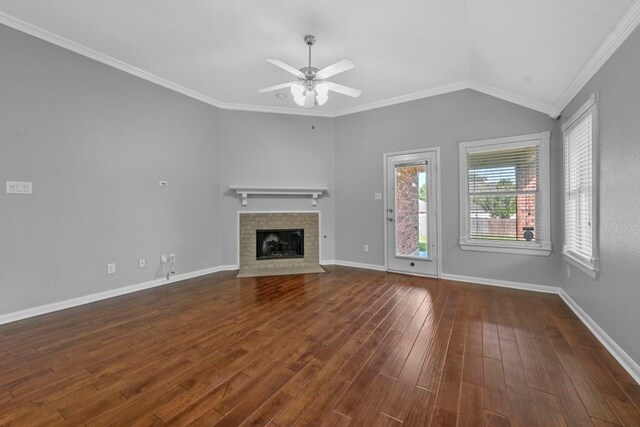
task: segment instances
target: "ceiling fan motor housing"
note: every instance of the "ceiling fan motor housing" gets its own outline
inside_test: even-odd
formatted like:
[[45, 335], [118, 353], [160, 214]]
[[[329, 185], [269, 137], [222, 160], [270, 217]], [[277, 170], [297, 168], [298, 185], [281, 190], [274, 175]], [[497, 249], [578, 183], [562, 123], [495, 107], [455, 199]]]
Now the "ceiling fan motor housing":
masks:
[[318, 68], [314, 67], [304, 67], [299, 70], [304, 74], [304, 78], [300, 78], [300, 80], [316, 79], [316, 74], [319, 70]]

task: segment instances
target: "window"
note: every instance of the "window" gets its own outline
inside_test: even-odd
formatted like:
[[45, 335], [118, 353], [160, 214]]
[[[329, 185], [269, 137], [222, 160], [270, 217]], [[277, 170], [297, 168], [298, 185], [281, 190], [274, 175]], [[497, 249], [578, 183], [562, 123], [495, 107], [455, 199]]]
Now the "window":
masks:
[[594, 277], [598, 269], [597, 247], [596, 174], [596, 163], [594, 153], [596, 152], [597, 104], [595, 94], [563, 125], [565, 186], [564, 198], [565, 204], [565, 238], [563, 252], [570, 261]]
[[549, 212], [549, 132], [536, 134], [460, 143], [461, 191], [460, 245], [462, 249], [469, 250], [538, 255], [549, 255], [551, 251]]

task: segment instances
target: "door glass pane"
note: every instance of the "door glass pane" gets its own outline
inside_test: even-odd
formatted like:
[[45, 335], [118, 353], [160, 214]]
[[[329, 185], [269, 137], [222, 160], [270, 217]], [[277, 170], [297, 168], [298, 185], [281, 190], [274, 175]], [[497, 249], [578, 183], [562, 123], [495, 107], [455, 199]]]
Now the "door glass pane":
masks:
[[428, 247], [427, 212], [428, 200], [427, 165], [425, 161], [420, 163], [400, 164], [395, 165], [395, 211], [396, 255], [405, 256], [428, 257]]

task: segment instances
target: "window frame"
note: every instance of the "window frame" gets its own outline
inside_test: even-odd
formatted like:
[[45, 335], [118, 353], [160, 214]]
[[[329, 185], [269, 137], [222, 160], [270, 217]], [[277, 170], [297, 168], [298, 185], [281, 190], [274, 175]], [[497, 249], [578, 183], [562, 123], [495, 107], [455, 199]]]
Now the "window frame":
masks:
[[[459, 247], [464, 250], [542, 256], [549, 256], [552, 251], [550, 235], [550, 169], [549, 156], [550, 130], [538, 133], [465, 142], [459, 142], [460, 188], [460, 226]], [[469, 199], [469, 188], [467, 164], [467, 152], [490, 151], [529, 146], [538, 146], [538, 175], [539, 197], [536, 206], [536, 213], [541, 229], [536, 231], [537, 241], [533, 242], [490, 240], [482, 241], [470, 238]]]
[[[599, 272], [599, 158], [599, 101], [597, 93], [593, 93], [583, 105], [561, 126], [563, 139], [563, 181], [565, 181], [563, 187], [563, 205], [564, 209], [563, 222], [564, 235], [562, 252], [566, 261], [573, 265], [594, 279], [596, 279]], [[592, 204], [591, 208], [592, 236], [591, 258], [588, 261], [581, 256], [572, 252], [566, 248], [566, 240], [567, 232], [566, 227], [567, 213], [566, 209], [567, 195], [567, 190], [566, 175], [568, 166], [566, 162], [566, 154], [567, 146], [566, 133], [584, 117], [590, 111], [592, 115], [592, 127], [591, 132], [592, 136], [591, 159], [592, 166], [591, 169], [592, 191], [591, 198]]]

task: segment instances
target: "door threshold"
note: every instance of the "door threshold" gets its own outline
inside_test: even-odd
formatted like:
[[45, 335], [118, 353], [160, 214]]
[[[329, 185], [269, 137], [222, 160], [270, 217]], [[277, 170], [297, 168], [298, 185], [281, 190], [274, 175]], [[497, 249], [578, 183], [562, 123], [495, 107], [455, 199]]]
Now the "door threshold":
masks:
[[394, 270], [390, 269], [386, 269], [388, 273], [393, 273], [406, 275], [422, 277], [438, 279], [440, 278], [437, 274], [435, 275], [428, 274], [422, 273], [415, 273], [411, 272]]

